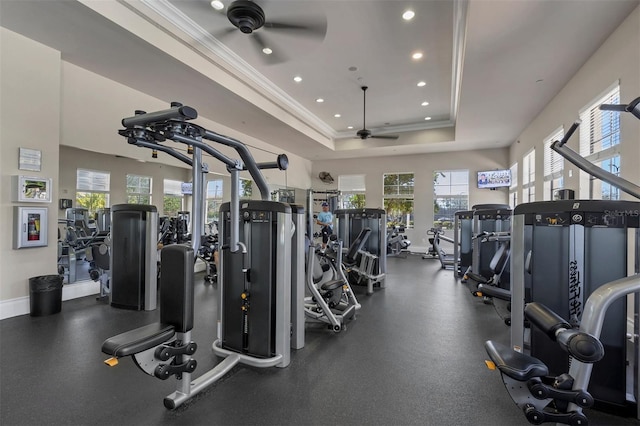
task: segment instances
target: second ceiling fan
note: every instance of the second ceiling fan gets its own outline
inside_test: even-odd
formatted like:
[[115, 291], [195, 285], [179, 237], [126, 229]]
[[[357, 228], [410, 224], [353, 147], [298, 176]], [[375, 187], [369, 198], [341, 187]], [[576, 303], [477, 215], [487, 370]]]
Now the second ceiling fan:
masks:
[[364, 140], [370, 138], [385, 139], [397, 140], [400, 137], [397, 135], [373, 135], [371, 131], [366, 128], [366, 92], [369, 86], [361, 86], [363, 93], [363, 128], [356, 132], [357, 138]]

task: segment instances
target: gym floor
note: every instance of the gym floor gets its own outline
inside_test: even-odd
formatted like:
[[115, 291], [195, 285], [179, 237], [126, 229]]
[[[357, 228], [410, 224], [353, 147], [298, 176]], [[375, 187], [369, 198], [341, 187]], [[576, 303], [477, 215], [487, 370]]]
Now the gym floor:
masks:
[[[442, 270], [438, 261], [410, 255], [406, 258], [388, 258], [387, 288], [366, 297], [364, 287], [354, 287], [362, 308], [345, 331], [335, 334], [319, 324], [306, 324], [306, 348], [292, 352], [292, 362], [287, 369], [261, 369], [243, 366], [236, 367], [223, 379], [177, 410], [169, 411], [163, 407], [163, 398], [175, 390], [175, 379], [161, 381], [143, 373], [128, 358], [112, 369], [104, 365], [101, 344], [108, 337], [156, 321], [160, 313], [115, 309], [90, 297], [63, 302], [62, 313], [43, 317], [21, 316], [0, 321], [0, 424], [5, 425], [179, 425], [282, 424], [409, 425], [529, 425], [522, 413], [509, 398], [497, 372], [486, 369], [483, 342], [489, 338], [508, 344], [509, 330], [492, 307], [471, 296], [466, 287], [454, 279], [451, 271]], [[204, 284], [201, 273], [196, 278], [196, 323], [191, 337], [200, 345], [195, 355], [198, 363], [194, 378], [212, 368], [219, 360], [212, 353], [211, 344], [215, 336], [216, 320], [215, 285]], [[594, 411], [586, 411], [592, 425], [621, 425], [638, 424], [637, 420], [618, 417]]]

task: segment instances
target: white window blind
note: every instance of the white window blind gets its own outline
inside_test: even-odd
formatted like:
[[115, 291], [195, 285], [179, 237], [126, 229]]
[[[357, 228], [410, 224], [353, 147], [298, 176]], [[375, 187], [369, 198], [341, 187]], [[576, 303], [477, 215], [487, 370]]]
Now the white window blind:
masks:
[[169, 195], [182, 196], [181, 187], [182, 182], [174, 180], [164, 179], [163, 183], [164, 187], [164, 193], [165, 195]]
[[[616, 175], [620, 175], [620, 113], [613, 111], [602, 111], [599, 107], [602, 103], [611, 104], [619, 104], [620, 98], [619, 82], [616, 82], [579, 112], [582, 122], [580, 129], [580, 154], [599, 167]], [[594, 178], [586, 173], [581, 171], [580, 197], [595, 199], [619, 199], [620, 193], [618, 188]]]
[[523, 161], [523, 186], [522, 184], [523, 192], [523, 202], [531, 202], [535, 201], [535, 149], [534, 149], [524, 156]]
[[511, 181], [510, 190], [515, 189], [517, 188], [518, 184], [518, 164], [516, 161], [510, 168], [511, 177]]
[[365, 175], [338, 175], [338, 189], [343, 192], [366, 192], [365, 181]]
[[544, 140], [544, 177], [545, 181], [561, 177], [563, 172], [564, 164], [564, 158], [555, 151], [551, 149], [551, 144], [555, 141], [561, 140], [564, 136], [564, 129], [560, 127]]
[[509, 204], [513, 210], [517, 206], [518, 198], [518, 163], [516, 162], [510, 167], [511, 179], [511, 184], [509, 188]]
[[612, 157], [618, 153], [618, 146], [620, 142], [620, 113], [613, 111], [600, 111], [599, 106], [604, 103], [609, 104], [618, 104], [620, 99], [619, 84], [615, 84], [612, 88], [608, 89], [606, 93], [599, 97], [580, 112], [580, 118], [582, 122], [580, 129], [580, 154], [592, 162]]
[[523, 186], [531, 184], [535, 181], [535, 149], [524, 156], [523, 161]]
[[109, 192], [110, 188], [110, 173], [106, 172], [82, 169], [77, 169], [77, 180], [76, 189], [80, 191], [94, 191]]

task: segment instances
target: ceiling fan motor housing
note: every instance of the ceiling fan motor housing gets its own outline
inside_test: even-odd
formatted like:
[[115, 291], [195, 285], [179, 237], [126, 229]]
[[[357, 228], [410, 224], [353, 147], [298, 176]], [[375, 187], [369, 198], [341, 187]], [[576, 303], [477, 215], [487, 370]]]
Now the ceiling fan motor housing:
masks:
[[265, 15], [261, 7], [252, 1], [246, 0], [236, 0], [228, 6], [227, 12], [227, 16], [230, 22], [244, 33], [249, 34], [263, 26], [265, 22]]
[[362, 129], [357, 132], [357, 136], [361, 138], [361, 139], [365, 139], [371, 136], [371, 131], [367, 129]]

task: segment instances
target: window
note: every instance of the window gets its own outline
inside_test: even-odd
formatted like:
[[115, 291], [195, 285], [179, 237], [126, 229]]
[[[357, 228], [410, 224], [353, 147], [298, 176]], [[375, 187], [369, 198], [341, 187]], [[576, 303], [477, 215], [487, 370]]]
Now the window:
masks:
[[518, 186], [518, 164], [517, 162], [510, 167], [511, 177], [511, 184], [509, 188], [509, 204], [512, 210], [517, 206], [518, 202], [518, 190], [517, 192]]
[[98, 209], [109, 207], [110, 176], [109, 172], [98, 171], [82, 169], [77, 169], [76, 194], [76, 206], [87, 208], [92, 217]]
[[216, 180], [211, 180], [207, 182], [206, 209], [206, 222], [208, 223], [217, 222], [219, 219], [219, 209], [223, 199], [223, 182], [221, 178]]
[[338, 175], [338, 186], [341, 196], [341, 208], [347, 209], [356, 208], [364, 208], [366, 204], [365, 199], [366, 190], [365, 185], [365, 175]]
[[239, 195], [240, 199], [251, 199], [252, 197], [252, 189], [253, 181], [249, 179], [241, 178], [240, 177], [239, 188]]
[[468, 210], [469, 206], [469, 174], [468, 170], [448, 171], [434, 171], [434, 178], [433, 182], [434, 194], [434, 222], [432, 226], [445, 229], [453, 229], [455, 211]]
[[564, 184], [563, 176], [564, 158], [558, 153], [551, 149], [551, 145], [553, 142], [561, 140], [564, 136], [564, 129], [560, 127], [544, 140], [544, 200], [546, 201], [554, 199], [554, 192], [559, 189], [563, 188]]
[[535, 149], [534, 149], [524, 156], [523, 161], [523, 178], [522, 176], [523, 183], [522, 187], [523, 189], [523, 194], [522, 201], [526, 203], [535, 201]]
[[[604, 103], [611, 104], [618, 104], [620, 99], [619, 84], [616, 83], [594, 101], [580, 111], [580, 118], [582, 122], [580, 129], [580, 154], [588, 160], [607, 171], [617, 175], [620, 175], [620, 113], [613, 111], [600, 111], [599, 106]], [[611, 185], [596, 179], [581, 170], [581, 183], [580, 194], [582, 198], [599, 199], [619, 199], [620, 195], [619, 189]]]
[[183, 197], [181, 189], [182, 182], [174, 180], [164, 179], [163, 184], [164, 184], [163, 214], [164, 216], [177, 217], [179, 211], [183, 210]]
[[143, 176], [131, 175], [127, 174], [126, 178], [127, 182], [127, 203], [132, 204], [151, 204], [151, 196], [152, 178]]
[[413, 228], [414, 190], [414, 173], [397, 173], [393, 174], [383, 174], [383, 202], [387, 217], [387, 226], [403, 226], [409, 228]]

